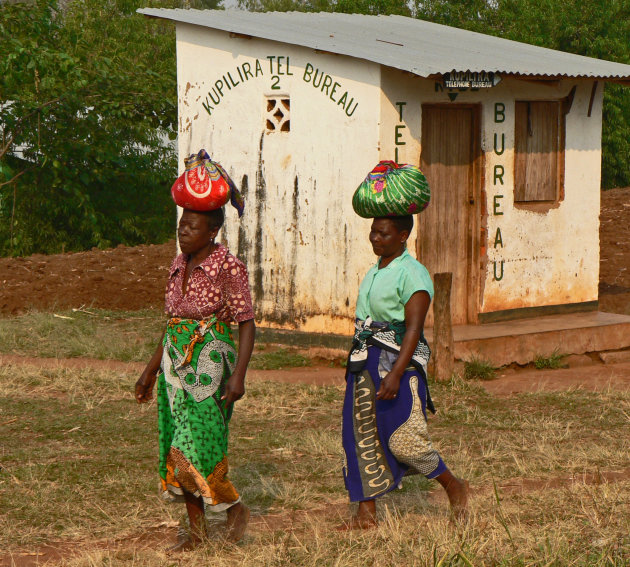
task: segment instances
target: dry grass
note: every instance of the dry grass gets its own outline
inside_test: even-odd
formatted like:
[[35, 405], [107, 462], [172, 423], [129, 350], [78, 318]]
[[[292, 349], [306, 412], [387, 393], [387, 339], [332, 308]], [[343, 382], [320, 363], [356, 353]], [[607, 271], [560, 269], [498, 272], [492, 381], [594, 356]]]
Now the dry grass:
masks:
[[[431, 432], [447, 463], [474, 486], [469, 520], [454, 526], [449, 520], [445, 499], [436, 484], [416, 476], [405, 480], [403, 489], [380, 500], [380, 528], [366, 533], [338, 533], [333, 528], [350, 513], [340, 474], [340, 426], [341, 388], [268, 383], [251, 384], [245, 399], [237, 406], [231, 426], [231, 476], [255, 515], [244, 543], [231, 547], [216, 537], [196, 552], [173, 560], [163, 552], [184, 512], [181, 505], [166, 505], [157, 497], [155, 406], [136, 406], [129, 393], [136, 376], [98, 371], [59, 370], [44, 372], [9, 366], [0, 368], [0, 465], [0, 549], [12, 553], [17, 566], [22, 553], [33, 552], [42, 544], [52, 543], [60, 549], [57, 562], [69, 566], [170, 566], [174, 565], [317, 566], [416, 565], [420, 566], [523, 565], [620, 566], [630, 563], [630, 477], [607, 483], [604, 476], [596, 482], [583, 474], [629, 469], [630, 395], [612, 390], [597, 395], [579, 390], [560, 393], [536, 393], [498, 400], [462, 379], [432, 387], [439, 413], [430, 419]], [[153, 534], [149, 539], [130, 539], [147, 532]]]
[[147, 361], [153, 353], [163, 330], [165, 318], [164, 314], [157, 310], [149, 310], [129, 312], [89, 309], [80, 311], [60, 311], [55, 313], [33, 312], [26, 315], [0, 319], [0, 353], [28, 356], [62, 358], [81, 357], [127, 361]]
[[274, 348], [268, 348], [263, 352], [258, 352], [254, 353], [249, 366], [254, 369], [268, 370], [272, 370], [290, 367], [303, 367], [311, 365], [311, 359], [301, 354], [294, 348], [277, 346]]
[[[33, 357], [56, 358], [94, 358], [104, 360], [147, 362], [155, 350], [165, 324], [165, 315], [157, 310], [126, 312], [97, 309], [60, 311], [56, 313], [34, 312], [25, 315], [0, 319], [0, 354], [11, 354]], [[310, 366], [314, 357], [331, 356], [332, 349], [313, 349], [312, 354], [297, 347], [288, 347], [277, 344], [267, 344], [258, 340], [256, 350], [250, 362], [250, 368], [263, 370]], [[341, 360], [338, 351], [334, 361]]]

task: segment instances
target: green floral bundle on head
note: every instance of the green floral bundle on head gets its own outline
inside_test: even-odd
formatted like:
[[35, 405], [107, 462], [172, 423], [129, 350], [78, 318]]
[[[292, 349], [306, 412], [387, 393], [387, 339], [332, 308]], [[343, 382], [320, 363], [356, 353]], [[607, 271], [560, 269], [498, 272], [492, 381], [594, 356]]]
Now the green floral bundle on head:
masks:
[[405, 164], [399, 165], [392, 161], [381, 161], [367, 176], [355, 192], [352, 201], [354, 211], [363, 218], [371, 218], [391, 216], [402, 216], [420, 213], [428, 206], [430, 199], [430, 190], [426, 178], [417, 166]]

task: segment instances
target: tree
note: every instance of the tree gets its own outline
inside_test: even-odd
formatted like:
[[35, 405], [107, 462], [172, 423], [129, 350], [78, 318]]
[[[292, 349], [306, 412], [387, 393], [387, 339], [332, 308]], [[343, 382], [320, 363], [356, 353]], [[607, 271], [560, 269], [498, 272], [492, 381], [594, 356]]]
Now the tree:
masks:
[[404, 0], [238, 0], [239, 7], [251, 11], [287, 11], [318, 12], [359, 13], [373, 15], [385, 14], [412, 15], [409, 3]]
[[61, 10], [55, 1], [38, 0], [29, 4], [2, 4], [0, 13], [0, 254], [48, 253], [114, 245], [118, 243], [159, 242], [173, 235], [173, 207], [168, 190], [176, 172], [176, 156], [168, 137], [176, 137], [176, 83], [174, 26], [164, 21], [151, 21], [135, 13], [136, 8], [151, 3], [140, 0], [114, 0], [95, 6], [85, 0], [69, 1]]
[[[626, 0], [506, 0], [415, 0], [411, 2], [354, 0], [239, 0], [239, 6], [256, 11], [278, 10], [323, 11], [374, 14], [397, 14], [408, 15], [433, 22], [577, 54], [630, 64], [630, 2]], [[630, 89], [610, 83], [606, 88], [604, 103], [602, 186], [606, 188], [630, 185]]]

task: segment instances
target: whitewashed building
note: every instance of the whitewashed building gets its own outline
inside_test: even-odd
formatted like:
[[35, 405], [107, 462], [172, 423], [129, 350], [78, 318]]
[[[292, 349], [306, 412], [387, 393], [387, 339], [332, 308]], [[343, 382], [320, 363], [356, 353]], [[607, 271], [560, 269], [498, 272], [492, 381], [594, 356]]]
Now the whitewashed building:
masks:
[[351, 330], [356, 294], [361, 278], [375, 259], [368, 241], [369, 221], [353, 214], [351, 196], [369, 170], [384, 158], [421, 166], [432, 188], [432, 203], [419, 217], [410, 247], [431, 272], [453, 272], [452, 312], [454, 324], [473, 324], [535, 314], [597, 309], [599, 270], [599, 210], [603, 82], [630, 80], [630, 66], [559, 52], [399, 16], [142, 9], [140, 13], [177, 22], [177, 40], [180, 167], [185, 156], [204, 148], [229, 171], [247, 201], [242, 221], [229, 211], [224, 235], [229, 247], [248, 264], [259, 320], [263, 325], [319, 332], [347, 333]]

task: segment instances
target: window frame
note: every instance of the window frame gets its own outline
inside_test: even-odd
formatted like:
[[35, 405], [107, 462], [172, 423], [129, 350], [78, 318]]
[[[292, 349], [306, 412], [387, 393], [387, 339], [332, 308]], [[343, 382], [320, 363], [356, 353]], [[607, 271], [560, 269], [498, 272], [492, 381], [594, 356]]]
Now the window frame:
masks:
[[[545, 204], [549, 205], [563, 200], [564, 194], [565, 153], [566, 133], [566, 120], [565, 101], [561, 99], [531, 99], [529, 100], [515, 100], [514, 115], [514, 204], [518, 206], [527, 205]], [[528, 167], [532, 167], [531, 158], [527, 159], [533, 152], [521, 150], [524, 135], [533, 136], [529, 132], [531, 127], [532, 105], [544, 105], [554, 104], [556, 111], [556, 133], [550, 137], [555, 139], [555, 179], [553, 183], [553, 195], [544, 193], [541, 198], [536, 198], [536, 193], [528, 184]], [[552, 181], [548, 178], [547, 183]]]

